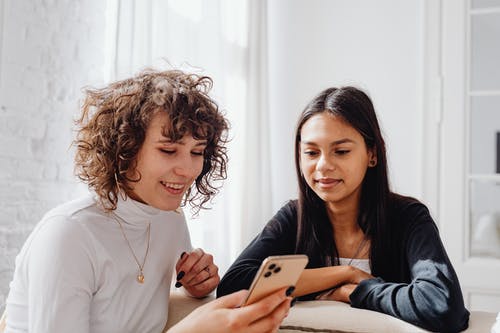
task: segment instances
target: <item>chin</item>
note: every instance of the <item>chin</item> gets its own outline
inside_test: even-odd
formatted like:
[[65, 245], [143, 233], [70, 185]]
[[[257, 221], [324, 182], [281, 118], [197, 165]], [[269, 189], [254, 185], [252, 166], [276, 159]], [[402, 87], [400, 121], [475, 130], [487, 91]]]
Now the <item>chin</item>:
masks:
[[166, 211], [172, 211], [178, 208], [180, 208], [179, 207], [181, 203], [180, 201], [175, 201], [177, 202], [157, 202], [150, 205], [158, 209]]
[[328, 202], [334, 203], [342, 200], [344, 198], [337, 195], [333, 195], [329, 193], [320, 193], [322, 194], [318, 194], [318, 195], [323, 201]]

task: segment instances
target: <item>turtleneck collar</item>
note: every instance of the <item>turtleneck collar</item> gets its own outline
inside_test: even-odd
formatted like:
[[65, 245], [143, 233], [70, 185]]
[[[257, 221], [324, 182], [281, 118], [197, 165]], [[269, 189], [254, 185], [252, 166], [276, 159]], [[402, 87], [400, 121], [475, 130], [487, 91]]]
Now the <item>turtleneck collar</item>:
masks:
[[156, 219], [162, 215], [167, 215], [175, 212], [166, 211], [144, 204], [134, 200], [127, 196], [124, 201], [120, 196], [118, 198], [117, 207], [114, 213], [126, 224], [130, 225], [143, 226], [147, 225], [147, 222], [151, 222]]

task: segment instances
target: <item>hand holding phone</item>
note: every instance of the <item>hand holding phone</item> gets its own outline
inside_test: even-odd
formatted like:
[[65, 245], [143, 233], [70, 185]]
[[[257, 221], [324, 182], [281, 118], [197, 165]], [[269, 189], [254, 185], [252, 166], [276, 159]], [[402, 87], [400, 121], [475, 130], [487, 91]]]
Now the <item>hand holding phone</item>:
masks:
[[244, 301], [243, 305], [251, 304], [265, 297], [279, 289], [285, 287], [295, 286], [296, 283], [308, 262], [308, 257], [305, 255], [285, 255], [283, 256], [271, 256], [265, 259], [262, 263], [250, 287], [247, 299]]

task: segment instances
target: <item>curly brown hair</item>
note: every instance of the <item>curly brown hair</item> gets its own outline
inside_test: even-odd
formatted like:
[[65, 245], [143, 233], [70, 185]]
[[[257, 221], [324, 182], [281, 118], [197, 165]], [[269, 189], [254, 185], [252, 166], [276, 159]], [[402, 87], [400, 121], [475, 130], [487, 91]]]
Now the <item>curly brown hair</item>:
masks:
[[112, 83], [101, 89], [89, 88], [85, 90], [81, 117], [75, 122], [79, 129], [74, 143], [76, 147], [75, 166], [75, 173], [78, 178], [87, 183], [90, 189], [96, 192], [103, 207], [107, 210], [114, 210], [121, 190], [127, 193], [131, 190], [128, 182], [136, 182], [140, 179], [130, 179], [127, 175], [130, 171], [134, 171], [136, 166], [136, 156], [144, 141], [146, 131], [153, 116], [158, 112], [167, 112], [170, 122], [164, 129], [164, 135], [174, 141], [180, 140], [187, 134], [192, 135], [197, 140], [207, 140], [206, 146], [202, 171], [184, 197], [182, 205], [189, 203], [196, 214], [219, 191], [220, 181], [226, 178], [227, 155], [226, 150], [228, 123], [216, 104], [207, 94], [212, 87], [212, 78], [182, 72], [178, 70], [158, 71], [149, 69], [141, 72], [134, 77]]

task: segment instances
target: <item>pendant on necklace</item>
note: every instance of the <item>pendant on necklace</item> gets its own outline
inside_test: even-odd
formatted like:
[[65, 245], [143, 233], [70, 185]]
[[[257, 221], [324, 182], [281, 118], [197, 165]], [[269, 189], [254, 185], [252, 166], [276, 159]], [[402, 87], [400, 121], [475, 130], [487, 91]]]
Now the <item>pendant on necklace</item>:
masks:
[[137, 276], [137, 281], [142, 284], [144, 283], [144, 276], [142, 273]]

